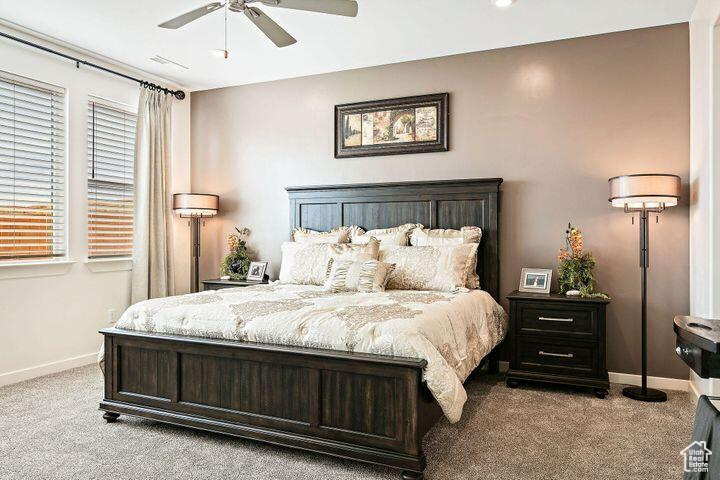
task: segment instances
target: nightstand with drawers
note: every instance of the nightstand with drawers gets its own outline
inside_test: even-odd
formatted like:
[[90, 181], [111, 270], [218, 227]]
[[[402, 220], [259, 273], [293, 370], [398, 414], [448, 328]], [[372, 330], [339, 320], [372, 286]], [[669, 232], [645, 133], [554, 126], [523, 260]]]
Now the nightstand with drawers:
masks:
[[515, 388], [519, 381], [537, 381], [593, 388], [596, 397], [603, 398], [608, 394], [609, 383], [606, 362], [605, 325], [606, 307], [609, 301], [605, 299], [572, 297], [558, 294], [537, 294], [516, 291], [507, 296], [510, 306], [511, 357], [506, 379], [507, 387]]
[[202, 280], [203, 290], [216, 290], [228, 288], [244, 287], [262, 284], [266, 284], [268, 283], [267, 279], [261, 282], [253, 281], [237, 281], [233, 280], [214, 279]]

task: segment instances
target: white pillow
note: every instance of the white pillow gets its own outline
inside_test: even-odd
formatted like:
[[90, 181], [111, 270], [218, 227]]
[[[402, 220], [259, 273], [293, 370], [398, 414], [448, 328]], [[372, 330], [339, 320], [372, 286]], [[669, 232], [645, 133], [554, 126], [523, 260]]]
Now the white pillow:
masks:
[[405, 246], [381, 246], [379, 260], [386, 263], [394, 263], [396, 267], [387, 284], [387, 289], [419, 290], [459, 291], [465, 288], [467, 281], [467, 270], [477, 253], [478, 243], [468, 243], [452, 246], [425, 246], [421, 247]]
[[301, 228], [296, 228], [292, 231], [291, 238], [294, 241], [300, 243], [348, 243], [350, 239], [350, 227], [340, 227], [328, 232], [322, 232]]
[[424, 225], [417, 223], [409, 223], [400, 226], [382, 229], [377, 229], [366, 231], [359, 227], [355, 226], [350, 228], [350, 239], [351, 243], [362, 244], [368, 242], [369, 238], [374, 237], [378, 239], [382, 245], [397, 245], [404, 246], [408, 245], [408, 236], [411, 231], [416, 228], [422, 228]]
[[[430, 229], [416, 228], [411, 232], [410, 239], [410, 244], [414, 246], [431, 246], [454, 245], [465, 243], [480, 243], [482, 235], [482, 231], [479, 227], [473, 226], [464, 226], [460, 230], [450, 229]], [[466, 287], [470, 289], [476, 289], [480, 288], [480, 284], [479, 277], [477, 273], [477, 254], [471, 263], [468, 267], [467, 274], [468, 279]]]
[[330, 261], [331, 268], [327, 279], [324, 285], [325, 290], [336, 293], [345, 291], [372, 292], [380, 292], [384, 291], [388, 280], [396, 265], [376, 261], [378, 260], [356, 261], [344, 260]]
[[338, 260], [350, 260], [354, 261], [377, 260], [379, 251], [379, 241], [374, 238], [365, 245], [317, 243], [283, 242], [282, 247], [282, 260], [279, 278], [281, 283], [316, 285], [323, 285], [326, 279], [328, 271], [328, 265], [331, 259]]
[[415, 228], [410, 235], [410, 244], [414, 246], [431, 246], [454, 245], [465, 243], [480, 243], [482, 234], [482, 230], [478, 227], [474, 226], [464, 226], [460, 230], [450, 229], [433, 229]]

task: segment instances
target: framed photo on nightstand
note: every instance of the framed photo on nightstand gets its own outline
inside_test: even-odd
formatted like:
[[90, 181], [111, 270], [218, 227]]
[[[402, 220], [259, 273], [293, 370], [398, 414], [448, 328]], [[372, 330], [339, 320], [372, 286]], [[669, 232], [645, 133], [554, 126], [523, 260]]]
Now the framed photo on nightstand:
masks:
[[550, 286], [552, 275], [552, 269], [522, 268], [519, 291], [523, 292], [548, 294], [550, 291]]
[[265, 272], [268, 266], [268, 262], [251, 262], [248, 270], [247, 281], [254, 281], [261, 282], [264, 280]]

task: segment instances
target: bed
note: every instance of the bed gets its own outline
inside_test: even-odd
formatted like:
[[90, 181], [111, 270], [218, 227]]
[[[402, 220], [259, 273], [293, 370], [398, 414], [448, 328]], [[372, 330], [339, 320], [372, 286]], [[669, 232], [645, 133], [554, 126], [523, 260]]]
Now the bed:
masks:
[[[290, 198], [290, 226], [321, 230], [352, 224], [374, 229], [414, 222], [433, 228], [459, 228], [465, 225], [478, 225], [483, 231], [476, 268], [484, 291], [455, 293], [388, 291], [382, 294], [328, 295], [316, 287], [269, 285], [194, 294], [152, 301], [153, 308], [130, 307], [117, 327], [100, 331], [104, 335], [105, 391], [100, 407], [107, 422], [114, 422], [121, 413], [398, 468], [403, 471], [403, 478], [421, 478], [425, 465], [421, 439], [444, 412], [450, 421], [458, 420], [464, 402], [462, 386], [441, 379], [465, 379], [478, 363], [489, 362], [490, 371], [497, 370], [497, 346], [506, 333], [496, 321], [501, 312], [493, 311], [498, 287], [498, 196], [501, 179], [300, 187], [287, 188]], [[485, 347], [466, 350], [463, 340], [438, 356], [417, 342], [418, 335], [406, 335], [402, 325], [412, 323], [439, 336], [446, 328], [433, 328], [431, 318], [451, 317], [449, 325], [477, 325]], [[347, 342], [348, 335], [332, 335], [339, 319], [322, 317], [323, 312], [342, 311], [351, 305], [368, 305], [371, 311], [389, 309], [392, 321], [370, 325], [373, 341], [368, 340], [367, 328]], [[250, 305], [262, 307], [261, 320], [211, 313], [234, 311], [251, 312]], [[341, 345], [333, 343], [337, 337], [345, 339]], [[451, 364], [455, 374], [443, 369]]]

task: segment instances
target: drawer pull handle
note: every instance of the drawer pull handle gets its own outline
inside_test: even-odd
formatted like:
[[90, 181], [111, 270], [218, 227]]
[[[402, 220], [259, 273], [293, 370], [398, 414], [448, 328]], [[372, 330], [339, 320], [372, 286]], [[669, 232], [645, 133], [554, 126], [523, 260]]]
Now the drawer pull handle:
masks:
[[539, 317], [539, 320], [543, 321], [562, 322], [572, 323], [574, 320], [573, 318], [563, 318], [545, 317], [541, 317], [543, 316]]
[[680, 356], [686, 356], [690, 354], [691, 353], [690, 349], [691, 348], [678, 346], [677, 348], [676, 346], [676, 353]]
[[571, 353], [565, 354], [556, 353], [540, 351], [537, 353], [542, 356], [562, 357], [563, 358], [572, 358], [575, 356]]

